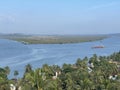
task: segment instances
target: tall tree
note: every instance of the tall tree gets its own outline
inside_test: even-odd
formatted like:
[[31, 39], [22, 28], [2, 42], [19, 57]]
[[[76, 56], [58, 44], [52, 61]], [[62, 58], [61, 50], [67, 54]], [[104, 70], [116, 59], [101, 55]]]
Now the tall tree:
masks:
[[20, 73], [16, 70], [15, 69], [14, 74], [14, 75], [16, 79], [17, 77], [19, 74]]

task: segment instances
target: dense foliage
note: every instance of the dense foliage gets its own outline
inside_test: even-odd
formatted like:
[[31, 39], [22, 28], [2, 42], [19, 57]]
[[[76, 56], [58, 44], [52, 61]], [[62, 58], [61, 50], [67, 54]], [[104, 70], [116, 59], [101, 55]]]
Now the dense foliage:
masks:
[[7, 77], [10, 71], [9, 67], [1, 68], [0, 69], [0, 90], [14, 90], [14, 89], [11, 88], [13, 87], [17, 88], [15, 90], [120, 90], [120, 52], [116, 53], [115, 53], [109, 56], [99, 56], [99, 57], [95, 54], [90, 58], [85, 57], [84, 59], [78, 59], [75, 64], [65, 64], [61, 67], [60, 67], [56, 65], [50, 66], [46, 64], [41, 68], [36, 68], [38, 69], [33, 70], [31, 65], [30, 64], [26, 65], [25, 70], [25, 72], [22, 78], [21, 79], [17, 79], [18, 71], [15, 71], [14, 74], [14, 79], [10, 80]]

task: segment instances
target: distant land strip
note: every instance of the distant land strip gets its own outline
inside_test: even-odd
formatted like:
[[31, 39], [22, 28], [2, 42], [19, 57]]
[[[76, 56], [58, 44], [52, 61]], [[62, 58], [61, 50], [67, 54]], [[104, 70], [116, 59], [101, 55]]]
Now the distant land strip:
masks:
[[24, 44], [62, 44], [73, 43], [88, 42], [100, 40], [104, 39], [108, 37], [108, 35], [26, 35], [12, 34], [13, 35], [9, 34], [11, 35], [0, 35], [0, 38], [4, 39], [8, 39], [13, 40], [20, 42]]

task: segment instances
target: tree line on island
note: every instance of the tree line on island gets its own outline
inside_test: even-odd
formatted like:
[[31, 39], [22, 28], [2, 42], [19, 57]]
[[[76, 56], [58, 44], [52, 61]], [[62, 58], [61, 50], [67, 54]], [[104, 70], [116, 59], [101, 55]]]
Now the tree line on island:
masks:
[[0, 90], [120, 90], [120, 52], [113, 53], [113, 54], [109, 56], [98, 56], [95, 54], [90, 58], [86, 57], [83, 59], [78, 58], [75, 64], [63, 64], [63, 66], [61, 67], [57, 65], [54, 65], [50, 66], [46, 64], [44, 64], [41, 68], [33, 69], [32, 70], [32, 66], [30, 64], [26, 65], [24, 74], [22, 78], [17, 78], [17, 76], [19, 73], [18, 71], [14, 71], [14, 75], [13, 79], [8, 79], [8, 76], [10, 72], [10, 70], [8, 66], [4, 68], [0, 68]]

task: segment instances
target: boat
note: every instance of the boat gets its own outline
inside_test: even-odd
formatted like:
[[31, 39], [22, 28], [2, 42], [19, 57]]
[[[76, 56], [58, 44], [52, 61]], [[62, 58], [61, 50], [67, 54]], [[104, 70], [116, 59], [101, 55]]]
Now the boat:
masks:
[[104, 46], [102, 45], [98, 45], [100, 46], [93, 46], [92, 49], [97, 48], [104, 48]]
[[104, 48], [104, 45], [103, 45], [101, 40], [99, 45], [97, 45], [93, 46], [92, 49], [103, 48]]
[[22, 44], [27, 45], [28, 43], [29, 42], [21, 41], [21, 43], [24, 43]]

